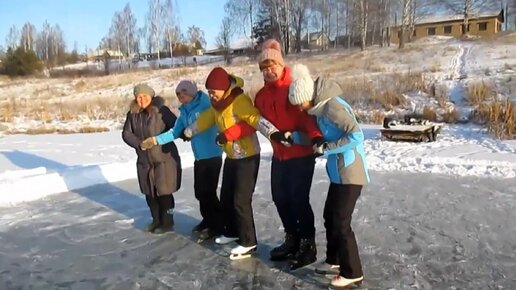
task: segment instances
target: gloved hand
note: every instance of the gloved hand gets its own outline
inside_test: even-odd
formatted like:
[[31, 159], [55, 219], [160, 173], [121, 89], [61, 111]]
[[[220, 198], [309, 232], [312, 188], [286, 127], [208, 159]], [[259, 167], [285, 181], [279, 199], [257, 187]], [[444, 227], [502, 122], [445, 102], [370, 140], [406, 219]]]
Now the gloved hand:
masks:
[[216, 137], [216, 141], [217, 145], [221, 146], [227, 143], [228, 141], [224, 133], [219, 133]]
[[290, 147], [293, 143], [292, 133], [288, 131], [279, 131], [272, 133], [270, 136], [270, 140], [272, 140], [276, 142], [281, 143], [283, 146]]
[[183, 131], [183, 133], [186, 138], [190, 138], [191, 139], [193, 135], [193, 133], [192, 129], [189, 128], [185, 128]]
[[143, 150], [151, 149], [153, 146], [157, 145], [157, 143], [155, 137], [150, 137], [141, 142], [140, 147]]
[[326, 140], [322, 137], [316, 137], [312, 139], [312, 142], [314, 153], [315, 154], [319, 156], [324, 154], [324, 150], [327, 148], [328, 144]]
[[184, 132], [184, 130], [183, 130], [180, 135], [179, 138], [181, 138], [184, 142], [188, 142], [191, 141], [191, 138], [186, 136]]

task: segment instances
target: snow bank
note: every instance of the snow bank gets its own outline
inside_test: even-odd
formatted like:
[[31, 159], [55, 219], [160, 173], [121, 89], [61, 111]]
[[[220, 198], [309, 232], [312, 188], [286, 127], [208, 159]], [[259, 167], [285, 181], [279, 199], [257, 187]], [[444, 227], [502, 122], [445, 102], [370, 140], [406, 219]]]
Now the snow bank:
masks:
[[136, 178], [135, 162], [127, 162], [88, 166], [71, 168], [62, 172], [53, 172], [47, 173], [47, 169], [41, 168], [27, 170], [15, 171], [10, 176], [15, 178], [6, 179], [10, 174], [2, 174], [3, 180], [0, 178], [0, 206], [4, 206], [13, 205], [21, 202], [30, 201], [58, 193], [71, 191], [99, 184], [115, 182]]
[[[115, 182], [136, 178], [135, 155], [134, 150], [121, 141], [120, 131], [102, 133], [63, 135], [19, 135], [4, 137], [0, 145], [0, 206], [7, 206], [48, 196], [56, 193], [67, 192], [99, 184]], [[474, 176], [494, 178], [516, 178], [516, 140], [506, 141], [496, 140], [485, 133], [485, 129], [469, 125], [445, 125], [436, 142], [424, 143], [409, 143], [385, 141], [380, 140], [379, 125], [362, 125], [366, 139], [364, 146], [370, 170], [384, 172], [415, 172], [459, 176]], [[183, 168], [193, 167], [194, 160], [189, 144], [178, 140], [176, 145], [180, 154]], [[260, 136], [263, 157], [270, 156], [272, 149], [269, 142]], [[317, 162], [318, 166], [325, 166], [325, 159], [320, 157]]]

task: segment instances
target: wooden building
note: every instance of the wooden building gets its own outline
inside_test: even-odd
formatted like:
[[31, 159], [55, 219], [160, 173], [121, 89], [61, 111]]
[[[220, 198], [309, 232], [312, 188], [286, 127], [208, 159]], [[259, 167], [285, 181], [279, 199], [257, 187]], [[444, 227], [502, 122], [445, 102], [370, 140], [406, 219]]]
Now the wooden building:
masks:
[[[414, 29], [412, 35], [412, 39], [416, 39], [429, 36], [436, 35], [459, 37], [463, 35], [464, 25], [464, 15], [456, 15], [454, 16], [449, 16], [427, 17], [419, 19], [414, 26]], [[502, 31], [502, 24], [504, 21], [504, 11], [503, 10], [492, 13], [485, 13], [471, 16], [468, 20], [467, 34], [477, 36], [491, 36], [501, 31]], [[397, 26], [391, 27], [390, 36], [391, 43], [399, 43], [401, 32], [401, 26]], [[409, 29], [406, 27], [406, 37], [408, 40]]]

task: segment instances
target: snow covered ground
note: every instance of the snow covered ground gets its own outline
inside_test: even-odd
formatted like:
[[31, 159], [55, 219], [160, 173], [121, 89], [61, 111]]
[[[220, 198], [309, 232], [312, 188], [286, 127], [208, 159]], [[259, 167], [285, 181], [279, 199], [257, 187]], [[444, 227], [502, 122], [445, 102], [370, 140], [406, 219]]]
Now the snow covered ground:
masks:
[[[263, 155], [257, 187], [253, 199], [254, 214], [258, 240], [258, 253], [256, 258], [232, 262], [227, 257], [228, 249], [234, 245], [218, 246], [211, 242], [201, 245], [196, 244], [190, 230], [200, 219], [197, 202], [193, 194], [193, 169], [187, 168], [184, 172], [182, 189], [176, 193], [175, 233], [154, 237], [143, 230], [150, 219], [147, 207], [134, 179], [127, 181], [74, 190], [29, 203], [2, 209], [0, 220], [0, 289], [268, 289], [327, 289], [329, 280], [314, 273], [313, 265], [290, 273], [286, 264], [269, 261], [269, 250], [281, 242], [283, 236], [280, 221], [270, 194], [270, 159]], [[516, 189], [514, 179], [499, 180], [488, 178], [450, 176], [424, 173], [382, 173], [372, 172], [372, 183], [365, 188], [357, 204], [353, 225], [358, 242], [366, 281], [360, 289], [515, 289], [516, 285], [516, 229], [513, 225], [516, 215]], [[325, 257], [325, 233], [321, 216], [328, 185], [326, 174], [322, 167], [316, 167], [311, 199], [316, 219], [316, 235], [319, 261]]]

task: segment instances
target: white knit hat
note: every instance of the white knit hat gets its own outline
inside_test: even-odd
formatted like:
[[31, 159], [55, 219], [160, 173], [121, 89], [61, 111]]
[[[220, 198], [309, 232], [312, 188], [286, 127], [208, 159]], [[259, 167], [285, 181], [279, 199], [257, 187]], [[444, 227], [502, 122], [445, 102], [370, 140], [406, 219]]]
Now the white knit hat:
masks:
[[292, 69], [292, 81], [289, 87], [289, 99], [290, 103], [294, 105], [298, 105], [312, 100], [314, 91], [314, 82], [310, 75], [309, 69], [305, 65], [301, 64], [295, 64]]

